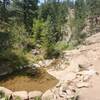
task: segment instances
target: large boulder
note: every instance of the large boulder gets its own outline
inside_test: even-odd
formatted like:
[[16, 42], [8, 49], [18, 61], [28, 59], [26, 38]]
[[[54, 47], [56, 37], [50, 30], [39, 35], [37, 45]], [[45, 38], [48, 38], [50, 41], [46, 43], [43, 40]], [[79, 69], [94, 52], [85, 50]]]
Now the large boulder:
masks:
[[43, 93], [40, 91], [31, 91], [30, 93], [29, 91], [28, 97], [29, 95], [29, 100], [33, 100], [37, 98], [40, 98], [41, 97]]
[[24, 100], [28, 100], [28, 95], [27, 91], [15, 91], [17, 92], [13, 92], [12, 96], [13, 100], [19, 99]]
[[10, 90], [6, 88], [2, 87], [0, 87], [0, 92], [4, 94], [4, 96], [8, 96], [6, 97], [10, 98], [13, 92]]

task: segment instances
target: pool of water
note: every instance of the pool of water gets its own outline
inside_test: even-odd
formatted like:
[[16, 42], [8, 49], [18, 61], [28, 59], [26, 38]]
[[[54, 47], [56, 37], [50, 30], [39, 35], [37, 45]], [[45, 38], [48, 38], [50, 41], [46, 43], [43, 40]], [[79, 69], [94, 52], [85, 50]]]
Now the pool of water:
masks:
[[58, 80], [54, 78], [54, 77], [50, 75], [46, 72], [44, 73], [43, 73], [37, 77], [31, 77], [33, 76], [29, 77], [31, 76], [20, 75], [16, 74], [18, 75], [14, 74], [13, 76], [13, 74], [8, 76], [5, 78], [1, 80], [0, 81], [0, 86], [6, 87], [7, 88], [13, 91], [23, 91], [24, 90], [29, 91], [33, 91], [38, 90], [44, 92], [49, 89], [55, 86], [58, 82]]

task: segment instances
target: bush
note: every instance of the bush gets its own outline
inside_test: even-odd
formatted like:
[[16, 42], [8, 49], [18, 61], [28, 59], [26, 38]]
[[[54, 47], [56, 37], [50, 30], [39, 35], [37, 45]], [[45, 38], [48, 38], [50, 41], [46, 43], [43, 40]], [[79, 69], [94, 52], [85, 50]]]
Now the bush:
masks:
[[28, 60], [27, 59], [24, 55], [23, 51], [16, 51], [6, 50], [2, 52], [0, 52], [0, 60], [1, 64], [4, 64], [6, 68], [7, 66], [15, 68], [21, 66], [28, 64]]
[[[27, 39], [26, 38], [27, 37], [27, 34], [24, 25], [18, 25], [17, 23], [14, 23], [14, 25], [12, 25], [10, 30], [11, 30], [10, 33], [11, 33], [11, 40], [14, 48], [24, 48], [27, 45]], [[13, 26], [13, 27], [12, 26]]]
[[58, 58], [61, 52], [60, 51], [60, 50], [53, 48], [48, 48], [46, 51], [45, 56], [44, 54], [44, 58], [49, 59], [54, 58]]

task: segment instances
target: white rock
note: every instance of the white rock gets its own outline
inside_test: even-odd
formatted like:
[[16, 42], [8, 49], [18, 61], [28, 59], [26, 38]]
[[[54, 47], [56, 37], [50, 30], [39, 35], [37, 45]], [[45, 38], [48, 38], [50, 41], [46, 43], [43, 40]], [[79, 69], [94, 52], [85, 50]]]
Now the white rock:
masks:
[[62, 83], [60, 81], [58, 84], [57, 82], [56, 88], [62, 87], [61, 86]]
[[91, 78], [90, 77], [89, 75], [85, 75], [84, 77], [83, 75], [83, 81], [87, 81]]
[[37, 67], [35, 68], [39, 68], [42, 67], [38, 64], [33, 64], [33, 66]]
[[10, 90], [6, 88], [2, 87], [0, 87], [0, 91], [4, 93], [6, 97], [7, 95], [8, 99], [12, 94], [13, 92]]
[[52, 63], [53, 63], [54, 60], [45, 60], [43, 61], [39, 61], [39, 63], [38, 64], [43, 67], [47, 67]]
[[89, 87], [89, 83], [85, 82], [80, 82], [75, 85], [79, 88], [88, 87]]
[[13, 99], [14, 100], [16, 100], [16, 98], [20, 98], [22, 100], [27, 100], [28, 99], [28, 95], [27, 91], [16, 91], [15, 93], [14, 91], [12, 95]]
[[93, 69], [88, 69], [90, 70], [86, 73], [91, 76], [96, 74], [96, 71]]
[[83, 75], [87, 75], [91, 76], [96, 74], [96, 71], [92, 69], [88, 69], [88, 70], [78, 72], [77, 74]]
[[29, 100], [33, 100], [37, 97], [41, 97], [43, 93], [40, 91], [31, 91], [30, 93], [29, 91], [28, 97], [29, 95]]

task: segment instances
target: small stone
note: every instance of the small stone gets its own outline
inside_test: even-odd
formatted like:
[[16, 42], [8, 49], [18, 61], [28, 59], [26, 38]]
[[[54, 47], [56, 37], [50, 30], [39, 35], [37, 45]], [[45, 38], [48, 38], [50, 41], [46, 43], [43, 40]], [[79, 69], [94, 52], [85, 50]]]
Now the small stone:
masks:
[[29, 91], [28, 97], [29, 95], [29, 100], [33, 100], [37, 97], [41, 97], [43, 93], [40, 91], [31, 91], [30, 93]]
[[83, 77], [83, 81], [88, 81], [90, 78], [90, 76], [86, 75]]
[[89, 83], [85, 82], [79, 82], [81, 83], [77, 83], [76, 85], [78, 88], [89, 87]]
[[34, 67], [38, 68], [42, 67], [38, 64], [33, 64]]
[[57, 88], [61, 87], [61, 82], [60, 82], [56, 85], [56, 89]]
[[70, 95], [72, 94], [71, 90], [66, 90], [67, 94]]
[[43, 61], [39, 61], [39, 63], [38, 64], [42, 67], [46, 67], [50, 66], [53, 62], [55, 60], [45, 60]]

